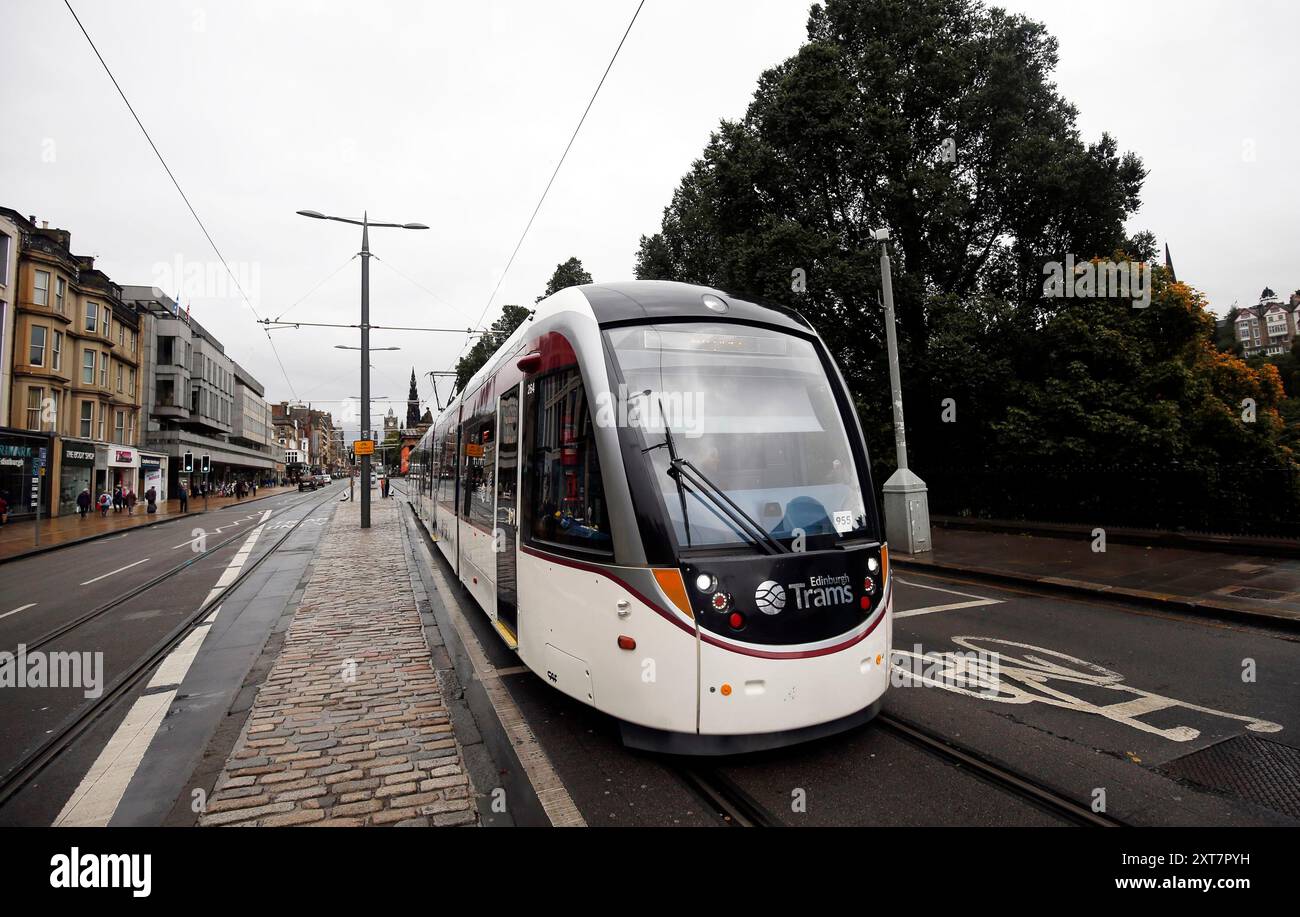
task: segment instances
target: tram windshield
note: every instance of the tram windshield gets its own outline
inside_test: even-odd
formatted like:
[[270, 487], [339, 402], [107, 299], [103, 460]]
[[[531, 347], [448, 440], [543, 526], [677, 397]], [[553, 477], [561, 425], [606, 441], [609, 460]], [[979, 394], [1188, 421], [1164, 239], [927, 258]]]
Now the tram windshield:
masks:
[[[603, 404], [597, 398], [597, 423], [618, 424], [622, 435], [639, 436], [680, 548], [698, 548], [756, 544], [745, 531], [746, 515], [772, 538], [787, 544], [802, 532], [810, 549], [849, 538], [875, 536], [875, 519], [864, 501], [861, 480], [832, 386], [813, 342], [769, 328], [716, 323], [668, 323], [612, 329], [604, 332], [623, 376], [620, 388]], [[707, 495], [679, 483], [669, 472], [673, 452], [744, 512], [739, 521]]]

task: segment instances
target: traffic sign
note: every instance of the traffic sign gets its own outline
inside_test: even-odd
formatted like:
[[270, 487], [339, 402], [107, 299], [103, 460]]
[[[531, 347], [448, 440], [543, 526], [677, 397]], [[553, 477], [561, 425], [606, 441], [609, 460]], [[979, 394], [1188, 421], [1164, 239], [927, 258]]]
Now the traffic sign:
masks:
[[373, 455], [375, 450], [375, 440], [363, 439], [354, 441], [353, 446], [353, 451], [355, 455]]

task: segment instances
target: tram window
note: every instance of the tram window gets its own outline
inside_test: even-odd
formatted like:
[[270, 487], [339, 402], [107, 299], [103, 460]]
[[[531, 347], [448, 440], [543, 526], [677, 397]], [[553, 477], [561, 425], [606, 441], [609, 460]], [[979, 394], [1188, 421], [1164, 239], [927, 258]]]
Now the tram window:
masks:
[[529, 387], [524, 453], [525, 471], [524, 505], [527, 516], [523, 528], [531, 541], [570, 548], [576, 552], [612, 554], [613, 550], [600, 467], [594, 435], [595, 429], [580, 373], [576, 367], [541, 378]]
[[464, 425], [462, 433], [464, 444], [463, 449], [461, 515], [476, 525], [490, 530], [493, 525], [493, 511], [495, 487], [495, 415], [488, 415], [472, 419]]
[[438, 482], [437, 499], [450, 510], [455, 506], [456, 485], [458, 464], [456, 431], [449, 425], [443, 432], [439, 441]]

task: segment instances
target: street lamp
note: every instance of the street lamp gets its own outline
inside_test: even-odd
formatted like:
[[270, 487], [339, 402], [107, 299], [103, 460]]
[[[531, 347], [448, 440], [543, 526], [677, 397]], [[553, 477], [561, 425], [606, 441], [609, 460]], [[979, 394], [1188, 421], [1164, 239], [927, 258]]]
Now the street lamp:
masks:
[[911, 555], [931, 550], [931, 541], [927, 485], [908, 468], [890, 259], [886, 248], [891, 235], [887, 228], [872, 231], [871, 238], [880, 245], [880, 260], [896, 450], [897, 469], [882, 487], [886, 522], [886, 540], [892, 546]]
[[[362, 226], [361, 271], [361, 317], [360, 321], [361, 343], [360, 371], [361, 375], [362, 431], [368, 430], [370, 421], [369, 408], [370, 367], [369, 352], [369, 265], [370, 253], [368, 241], [368, 231], [370, 227], [394, 228], [414, 230], [429, 229], [427, 225], [419, 223], [393, 223], [373, 222], [368, 220], [368, 213], [364, 213], [361, 221], [328, 215], [313, 210], [299, 210], [298, 214], [311, 218], [342, 222]], [[360, 528], [370, 528], [370, 499], [368, 486], [362, 488], [362, 497], [360, 511]], [[370, 455], [362, 455], [362, 478], [368, 483], [370, 470]]]
[[[391, 346], [389, 347], [372, 347], [368, 349], [372, 352], [379, 351], [396, 351], [401, 350], [401, 347], [395, 346]], [[362, 348], [354, 346], [337, 344], [334, 345], [335, 349], [352, 350], [361, 350]]]

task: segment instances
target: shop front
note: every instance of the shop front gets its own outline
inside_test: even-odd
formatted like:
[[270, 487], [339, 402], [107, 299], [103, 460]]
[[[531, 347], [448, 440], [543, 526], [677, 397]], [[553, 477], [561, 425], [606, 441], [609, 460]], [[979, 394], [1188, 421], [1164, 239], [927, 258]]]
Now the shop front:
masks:
[[59, 489], [57, 511], [60, 516], [78, 513], [77, 498], [84, 489], [91, 489], [92, 504], [98, 493], [92, 489], [96, 453], [94, 443], [67, 439], [62, 439], [60, 449]]
[[8, 504], [10, 520], [32, 516], [36, 513], [39, 501], [41, 517], [47, 516], [49, 512], [48, 486], [45, 482], [49, 480], [48, 470], [51, 463], [52, 450], [51, 437], [43, 435], [0, 429], [0, 494]]
[[151, 487], [155, 490], [158, 502], [162, 505], [168, 499], [167, 486], [167, 457], [160, 455], [141, 452], [140, 457], [140, 468], [139, 472], [141, 484], [139, 495], [142, 500]]
[[140, 466], [140, 454], [137, 448], [111, 443], [106, 445], [101, 444], [96, 446], [96, 467], [95, 472], [96, 494], [106, 492], [111, 494], [118, 488], [135, 490], [138, 495], [142, 496], [139, 486], [138, 473]]

